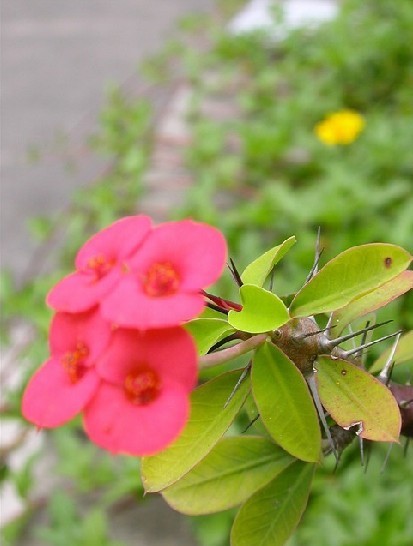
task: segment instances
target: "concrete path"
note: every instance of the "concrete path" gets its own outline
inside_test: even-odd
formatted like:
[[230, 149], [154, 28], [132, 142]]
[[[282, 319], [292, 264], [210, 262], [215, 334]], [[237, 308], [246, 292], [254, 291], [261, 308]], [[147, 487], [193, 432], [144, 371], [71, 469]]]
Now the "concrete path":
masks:
[[[33, 248], [27, 229], [27, 219], [35, 215], [49, 213], [63, 208], [74, 188], [89, 184], [100, 171], [102, 164], [84, 150], [84, 140], [96, 128], [96, 118], [103, 101], [105, 89], [110, 81], [122, 84], [136, 73], [139, 62], [160, 49], [168, 36], [172, 34], [177, 19], [195, 10], [201, 13], [212, 6], [211, 0], [2, 0], [2, 77], [1, 208], [1, 220], [2, 266], [10, 267], [18, 274], [24, 269]], [[41, 150], [49, 150], [55, 147], [62, 135], [66, 135], [77, 156], [77, 173], [67, 172], [59, 154], [48, 152], [39, 163], [29, 163], [28, 152], [34, 145]]]

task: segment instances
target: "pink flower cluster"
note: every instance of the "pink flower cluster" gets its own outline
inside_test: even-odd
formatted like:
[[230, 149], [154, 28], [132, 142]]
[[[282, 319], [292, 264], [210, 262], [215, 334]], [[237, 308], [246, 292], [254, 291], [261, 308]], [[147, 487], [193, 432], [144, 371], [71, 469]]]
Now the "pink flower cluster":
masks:
[[25, 418], [42, 428], [57, 427], [82, 412], [86, 432], [92, 441], [111, 452], [138, 455], [150, 455], [162, 450], [179, 435], [189, 416], [189, 394], [197, 382], [197, 358], [194, 342], [181, 324], [199, 315], [204, 306], [203, 288], [213, 283], [221, 274], [226, 258], [226, 242], [219, 231], [207, 225], [187, 220], [153, 226], [150, 217], [140, 215], [121, 219], [88, 240], [78, 253], [75, 261], [76, 271], [61, 280], [48, 294], [47, 302], [56, 311], [49, 332], [50, 357], [31, 378], [23, 397], [22, 412]]

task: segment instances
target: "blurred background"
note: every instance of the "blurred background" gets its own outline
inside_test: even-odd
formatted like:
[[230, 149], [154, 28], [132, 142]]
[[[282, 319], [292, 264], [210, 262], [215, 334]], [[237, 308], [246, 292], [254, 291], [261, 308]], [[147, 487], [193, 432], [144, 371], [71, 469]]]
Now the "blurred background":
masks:
[[[137, 459], [109, 456], [85, 441], [79, 419], [56, 431], [37, 433], [20, 419], [20, 396], [30, 375], [47, 356], [47, 332], [50, 316], [43, 299], [52, 284], [71, 269], [75, 252], [90, 234], [123, 215], [145, 212], [161, 221], [189, 216], [221, 228], [228, 240], [232, 257], [240, 269], [261, 252], [295, 233], [299, 242], [274, 279], [277, 293], [287, 294], [300, 287], [312, 263], [315, 234], [320, 225], [325, 260], [352, 245], [377, 241], [392, 242], [413, 251], [413, 3], [409, 0], [287, 0], [283, 1], [199, 0], [120, 0], [114, 1], [2, 0], [2, 45], [1, 242], [2, 246], [1, 303], [2, 380], [0, 473], [2, 534], [5, 545], [56, 546], [226, 546], [234, 512], [188, 519], [170, 510], [158, 496], [143, 497]], [[366, 476], [356, 447], [348, 451], [337, 473], [320, 470], [301, 526], [289, 546], [412, 546], [413, 454], [396, 445], [383, 471], [387, 448], [373, 448]], [[364, 118], [364, 129], [345, 145], [329, 145], [314, 128], [330, 114], [349, 108]], [[380, 313], [380, 320], [395, 319], [390, 329], [413, 327], [413, 300], [409, 295]], [[216, 290], [234, 297], [228, 275]], [[398, 380], [406, 381], [413, 372], [410, 365], [400, 367]]]

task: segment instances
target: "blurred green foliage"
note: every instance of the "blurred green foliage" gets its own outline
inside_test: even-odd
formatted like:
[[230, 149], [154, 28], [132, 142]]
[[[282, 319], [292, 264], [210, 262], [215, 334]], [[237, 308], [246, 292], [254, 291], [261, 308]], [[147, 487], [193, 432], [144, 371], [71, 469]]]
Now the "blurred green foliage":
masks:
[[[188, 216], [217, 225], [228, 239], [231, 253], [240, 269], [261, 252], [295, 233], [298, 243], [281, 266], [275, 282], [277, 293], [290, 293], [302, 284], [312, 263], [315, 234], [320, 225], [326, 255], [330, 257], [352, 245], [376, 241], [397, 243], [412, 251], [413, 215], [413, 3], [409, 0], [345, 0], [337, 20], [325, 24], [316, 31], [295, 31], [278, 44], [263, 32], [233, 37], [223, 30], [222, 20], [201, 27], [196, 19], [187, 19], [180, 30], [187, 33], [183, 44], [172, 44], [145, 72], [158, 82], [166, 82], [178, 57], [182, 75], [194, 88], [189, 119], [193, 137], [185, 159], [195, 182], [180, 210], [170, 211], [173, 218]], [[48, 288], [72, 267], [74, 254], [90, 234], [123, 215], [135, 212], [144, 189], [141, 181], [150, 157], [153, 114], [149, 103], [114, 89], [102, 114], [99, 132], [91, 141], [92, 149], [108, 158], [109, 168], [95, 184], [76, 193], [68, 209], [57, 218], [35, 218], [30, 226], [43, 251], [34, 258], [29, 278], [18, 284], [6, 271], [1, 275], [2, 343], [7, 343], [14, 328], [22, 319], [31, 326], [32, 342], [20, 348], [19, 360], [23, 362], [21, 384], [9, 394], [2, 408], [2, 419], [19, 419], [21, 392], [30, 373], [46, 358], [49, 312], [43, 304]], [[376, 448], [367, 477], [360, 467], [356, 448], [351, 448], [335, 474], [330, 467], [318, 473], [306, 516], [290, 546], [374, 546], [410, 546], [413, 533], [411, 526], [413, 467], [411, 454], [404, 458], [399, 447], [394, 448], [384, 473], [379, 473], [384, 451]], [[141, 495], [137, 461], [126, 458], [113, 459], [85, 441], [78, 420], [64, 428], [48, 432], [46, 445], [58, 456], [52, 470], [64, 484], [47, 501], [48, 524], [37, 533], [45, 545], [113, 546], [104, 512], [125, 495]], [[343, 108], [353, 108], [363, 115], [367, 125], [357, 140], [347, 147], [329, 147], [318, 141], [312, 129], [328, 114]], [[26, 513], [3, 530], [6, 545], [13, 543], [23, 531], [35, 507], [31, 502], [34, 458], [19, 473], [9, 468], [7, 453], [1, 461], [1, 480], [10, 479], [27, 505]], [[195, 533], [202, 546], [227, 546], [232, 513], [193, 519]], [[392, 304], [387, 312], [400, 328], [413, 328], [413, 295]], [[217, 119], [202, 110], [205, 100], [212, 98], [235, 107], [235, 114]], [[193, 35], [201, 34], [209, 45], [207, 53], [186, 45]], [[98, 490], [92, 507], [81, 513], [76, 501]], [[223, 281], [222, 290], [230, 291], [230, 283]], [[55, 240], [65, 240], [57, 251]]]

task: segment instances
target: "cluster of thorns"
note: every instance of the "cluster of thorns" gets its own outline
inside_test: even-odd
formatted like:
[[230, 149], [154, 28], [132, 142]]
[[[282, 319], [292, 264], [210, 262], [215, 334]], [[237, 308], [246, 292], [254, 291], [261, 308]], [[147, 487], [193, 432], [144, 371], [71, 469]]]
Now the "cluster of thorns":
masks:
[[[324, 432], [323, 451], [325, 455], [333, 453], [338, 461], [344, 449], [352, 443], [355, 438], [359, 437], [362, 466], [365, 464], [363, 439], [359, 435], [361, 431], [357, 425], [347, 428], [340, 427], [336, 424], [328, 424], [328, 417], [320, 401], [314, 375], [314, 363], [320, 355], [326, 355], [348, 361], [360, 367], [365, 368], [366, 349], [387, 339], [395, 337], [395, 342], [378, 379], [389, 388], [397, 402], [402, 418], [401, 434], [407, 438], [404, 448], [406, 454], [413, 432], [413, 385], [397, 383], [391, 380], [394, 364], [394, 357], [402, 331], [398, 331], [373, 341], [366, 342], [368, 332], [392, 322], [388, 321], [371, 325], [367, 322], [365, 328], [335, 338], [331, 335], [334, 328], [331, 314], [324, 329], [320, 329], [314, 317], [294, 318], [283, 326], [271, 333], [271, 341], [283, 351], [304, 375], [312, 395]], [[231, 310], [241, 311], [242, 305], [203, 291], [207, 306], [223, 314], [227, 314]], [[209, 350], [209, 354], [215, 353], [231, 342], [240, 340], [244, 341], [251, 338], [252, 334], [237, 331], [218, 342]], [[318, 272], [319, 261], [322, 253], [320, 249], [320, 235], [318, 233], [314, 263], [306, 279], [305, 284]], [[229, 260], [228, 268], [238, 288], [244, 284], [232, 258]], [[252, 361], [250, 360], [225, 405], [227, 405], [241, 384], [250, 373]], [[361, 336], [361, 344], [350, 350], [341, 349], [340, 344]], [[248, 426], [246, 430], [260, 417], [259, 412]], [[273, 285], [271, 276], [270, 290]], [[372, 442], [367, 441], [369, 448]], [[390, 452], [391, 444], [386, 460]]]

